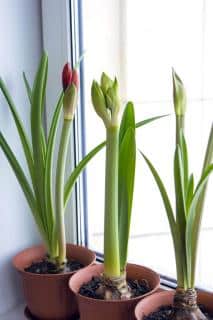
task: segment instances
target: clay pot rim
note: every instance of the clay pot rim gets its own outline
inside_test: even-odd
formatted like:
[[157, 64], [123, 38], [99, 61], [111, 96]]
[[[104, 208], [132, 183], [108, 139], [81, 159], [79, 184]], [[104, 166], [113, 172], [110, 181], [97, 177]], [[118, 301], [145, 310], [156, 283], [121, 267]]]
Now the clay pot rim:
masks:
[[[171, 290], [164, 290], [160, 292], [154, 292], [156, 293], [152, 294], [152, 298], [154, 298], [158, 296], [167, 296], [171, 294], [174, 296], [175, 292], [175, 290], [173, 289]], [[143, 306], [145, 302], [149, 300], [147, 299], [151, 297], [146, 297], [146, 298], [138, 302], [138, 303], [135, 308], [135, 316], [137, 320], [138, 310], [142, 309]]]
[[[84, 295], [79, 294], [79, 292], [76, 292], [72, 290], [72, 288], [71, 284], [75, 275], [69, 280], [69, 287], [74, 294], [81, 297], [87, 301], [89, 302], [94, 301], [98, 302], [99, 303], [125, 303], [131, 301], [137, 301], [141, 299], [149, 296], [153, 294], [159, 288], [160, 284], [160, 278], [159, 274], [150, 268], [140, 265], [132, 263], [127, 263], [127, 266], [134, 266], [142, 268], [148, 271], [157, 277], [158, 277], [158, 281], [155, 287], [151, 290], [143, 295], [138, 296], [133, 298], [122, 300], [117, 300], [119, 299], [113, 300], [106, 300], [96, 299], [84, 296]], [[84, 269], [89, 268], [93, 268], [97, 266], [103, 266], [104, 264], [102, 263], [98, 263], [100, 264], [94, 264], [87, 267]], [[80, 272], [81, 270], [83, 273], [83, 269], [82, 269], [78, 271]]]
[[[136, 319], [138, 319], [138, 315], [141, 313], [140, 311], [143, 310], [143, 306], [147, 303], [148, 303], [149, 299], [154, 299], [157, 297], [163, 298], [164, 297], [168, 299], [171, 299], [171, 301], [173, 300], [175, 293], [175, 289], [162, 289], [162, 291], [155, 292], [155, 293], [138, 302], [138, 303], [135, 308], [135, 315]], [[211, 295], [213, 299], [213, 292], [205, 290], [199, 289], [200, 288], [195, 288], [198, 294], [198, 300], [200, 295], [201, 297], [207, 295], [207, 296]], [[143, 311], [142, 312], [143, 317], [148, 315], [146, 315]], [[165, 305], [170, 305], [170, 303], [166, 303], [168, 304], [162, 304], [162, 306]], [[154, 312], [160, 307], [156, 307], [156, 310], [151, 311]], [[202, 303], [203, 305], [203, 302]]]
[[[44, 277], [46, 278], [50, 278], [65, 277], [70, 276], [70, 277], [78, 271], [80, 270], [78, 270], [64, 273], [52, 274], [39, 274], [25, 271], [24, 268], [28, 267], [27, 266], [23, 268], [18, 266], [16, 262], [17, 257], [30, 251], [34, 249], [43, 249], [45, 248], [44, 244], [42, 244], [38, 245], [32, 246], [21, 251], [13, 257], [12, 262], [13, 267], [19, 272], [26, 275], [40, 278]], [[73, 247], [77, 248], [84, 249], [88, 252], [93, 256], [93, 258], [90, 264], [83, 267], [81, 270], [94, 264], [95, 264], [96, 258], [96, 253], [88, 248], [84, 246], [75, 244], [67, 243], [66, 246], [71, 248]]]

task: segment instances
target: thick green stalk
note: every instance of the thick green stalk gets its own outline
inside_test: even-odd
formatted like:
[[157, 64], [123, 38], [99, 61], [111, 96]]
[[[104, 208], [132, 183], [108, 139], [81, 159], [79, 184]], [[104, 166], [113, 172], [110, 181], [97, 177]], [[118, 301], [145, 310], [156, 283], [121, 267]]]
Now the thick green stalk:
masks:
[[185, 211], [184, 185], [184, 173], [182, 172], [183, 168], [182, 166], [183, 162], [182, 154], [181, 133], [184, 133], [184, 122], [185, 118], [184, 115], [176, 115], [176, 152], [177, 154], [179, 149], [180, 151], [179, 156], [176, 154], [175, 173], [175, 184], [176, 206], [176, 221], [177, 229], [178, 235], [177, 233], [176, 243], [180, 248], [176, 254], [176, 262], [177, 270], [178, 286], [187, 289], [187, 274], [186, 276], [187, 270], [186, 256], [185, 237], [186, 220]]
[[184, 133], [184, 115], [176, 115], [176, 145], [179, 144], [180, 144], [180, 137], [181, 129]]
[[119, 238], [118, 233], [118, 173], [119, 141], [119, 127], [115, 126], [107, 128], [106, 158], [106, 162], [105, 193], [105, 214], [104, 247], [104, 270], [105, 276], [110, 277], [115, 277], [120, 276]]
[[55, 194], [56, 202], [56, 223], [58, 242], [58, 246], [59, 252], [58, 261], [59, 265], [63, 265], [66, 260], [66, 239], [65, 234], [64, 211], [64, 177], [66, 161], [69, 139], [71, 123], [71, 120], [66, 120], [65, 118], [63, 125], [60, 144], [59, 148], [57, 165], [56, 178], [56, 191], [55, 189], [56, 195]]

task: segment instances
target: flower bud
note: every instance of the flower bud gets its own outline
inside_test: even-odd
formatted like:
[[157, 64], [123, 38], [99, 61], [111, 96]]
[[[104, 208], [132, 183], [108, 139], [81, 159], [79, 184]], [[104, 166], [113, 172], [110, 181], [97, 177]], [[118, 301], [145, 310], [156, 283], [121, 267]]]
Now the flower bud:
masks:
[[186, 108], [186, 92], [183, 84], [181, 80], [174, 70], [173, 68], [172, 72], [173, 84], [173, 97], [175, 112], [177, 116], [182, 116], [185, 114]]
[[74, 69], [72, 73], [72, 78], [71, 83], [75, 84], [75, 85], [78, 90], [79, 86], [79, 77], [76, 69]]
[[67, 120], [72, 120], [74, 116], [75, 110], [77, 105], [78, 91], [76, 86], [74, 85], [76, 84], [72, 84], [70, 85], [69, 85], [64, 94], [63, 100], [64, 112], [64, 119]]
[[103, 71], [101, 78], [101, 88], [104, 94], [104, 96], [107, 92], [109, 88], [113, 86], [113, 82]]
[[66, 63], [63, 69], [62, 76], [62, 82], [64, 93], [65, 91], [71, 83], [72, 81], [72, 71], [69, 63]]
[[92, 88], [92, 99], [94, 107], [97, 113], [103, 120], [106, 126], [106, 127], [113, 126], [117, 126], [119, 122], [119, 116], [118, 116], [120, 108], [120, 101], [118, 89], [118, 85], [117, 78], [113, 81], [104, 73], [102, 73], [100, 86], [96, 81], [93, 81]]
[[108, 107], [111, 111], [113, 116], [113, 113], [117, 114], [119, 112], [120, 108], [120, 99], [118, 93], [118, 83], [116, 77], [115, 79], [112, 86], [108, 88], [106, 95], [107, 108]]
[[107, 111], [107, 108], [104, 95], [101, 88], [97, 82], [95, 81], [93, 81], [91, 91], [92, 102], [95, 110], [98, 115], [102, 118], [105, 124], [107, 124], [109, 120], [109, 115]]

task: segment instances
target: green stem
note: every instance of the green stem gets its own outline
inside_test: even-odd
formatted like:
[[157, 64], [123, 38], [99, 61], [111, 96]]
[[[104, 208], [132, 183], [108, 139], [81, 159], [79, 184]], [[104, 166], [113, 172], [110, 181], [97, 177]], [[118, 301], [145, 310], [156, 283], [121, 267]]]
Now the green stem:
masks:
[[[185, 226], [183, 230], [180, 226], [184, 227], [183, 226], [186, 222], [181, 219], [182, 215], [182, 213], [181, 213], [183, 209], [181, 206], [182, 201], [185, 199], [181, 199], [177, 198], [178, 191], [176, 189], [176, 210], [177, 232], [178, 232], [176, 240], [176, 246], [179, 247], [175, 249], [176, 260], [177, 278], [177, 282], [179, 287], [186, 289], [187, 287], [187, 282], [186, 271], [187, 267], [186, 260], [185, 234]], [[181, 149], [181, 142], [180, 138], [181, 130], [184, 134], [184, 122], [185, 118], [184, 115], [176, 115], [176, 146], [179, 145]]]
[[119, 144], [119, 127], [111, 127], [107, 129], [106, 157], [105, 196], [105, 214], [104, 247], [104, 274], [108, 277], [115, 277], [120, 276], [119, 246], [118, 225], [118, 166]]
[[64, 211], [64, 177], [66, 161], [70, 130], [71, 124], [71, 120], [64, 120], [62, 131], [60, 144], [59, 148], [57, 165], [56, 178], [56, 191], [55, 189], [56, 195], [56, 224], [58, 240], [58, 248], [59, 252], [58, 261], [59, 265], [63, 265], [66, 260], [66, 239], [65, 234]]
[[184, 133], [184, 121], [185, 119], [183, 115], [179, 116], [180, 115], [176, 115], [176, 145], [180, 144], [180, 135], [181, 129]]

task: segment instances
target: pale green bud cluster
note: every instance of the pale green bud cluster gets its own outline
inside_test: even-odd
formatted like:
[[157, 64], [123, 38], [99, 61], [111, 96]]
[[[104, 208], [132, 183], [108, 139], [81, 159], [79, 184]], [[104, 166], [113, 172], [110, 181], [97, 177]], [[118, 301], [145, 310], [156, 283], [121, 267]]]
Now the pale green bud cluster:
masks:
[[186, 92], [183, 83], [180, 78], [173, 69], [172, 71], [173, 85], [173, 97], [175, 112], [177, 116], [184, 116], [184, 115], [186, 111], [186, 103], [187, 101], [186, 96]]
[[115, 77], [114, 81], [108, 77], [104, 72], [101, 77], [101, 82], [99, 85], [97, 81], [93, 81], [92, 87], [91, 89], [91, 93], [93, 105], [97, 114], [101, 117], [106, 127], [115, 126], [117, 126], [119, 121], [120, 101], [117, 79]]

